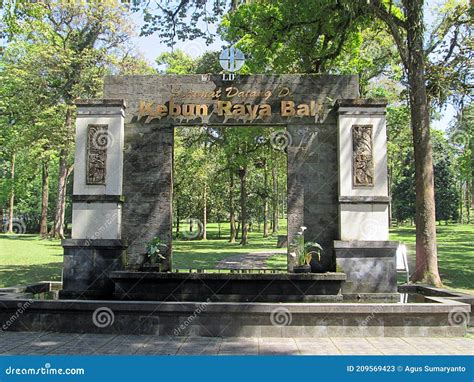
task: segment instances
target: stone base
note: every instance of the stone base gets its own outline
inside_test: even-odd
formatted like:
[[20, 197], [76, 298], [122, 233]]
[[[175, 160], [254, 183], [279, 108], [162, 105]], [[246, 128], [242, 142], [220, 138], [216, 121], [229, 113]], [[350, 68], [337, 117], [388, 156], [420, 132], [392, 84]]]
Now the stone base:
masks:
[[[0, 300], [0, 322], [7, 322], [18, 310], [19, 305], [28, 304], [28, 308], [5, 330], [12, 331], [38, 331], [110, 334], [148, 334], [169, 336], [246, 337], [351, 337], [372, 336], [376, 337], [451, 336], [462, 336], [466, 334], [467, 324], [465, 320], [453, 323], [452, 311], [466, 318], [469, 314], [470, 305], [439, 298], [432, 298], [433, 302], [416, 304], [318, 303], [260, 303], [186, 302], [90, 301], [68, 300], [57, 301], [39, 300]], [[97, 325], [97, 316], [100, 312], [105, 320], [102, 325]]]
[[313, 273], [301, 274], [231, 274], [209, 273], [175, 273], [153, 272], [115, 272], [110, 275], [116, 285], [115, 294], [116, 299], [143, 301], [187, 301], [202, 302], [206, 301], [221, 302], [304, 302], [327, 301], [342, 301], [341, 286], [346, 277], [343, 273], [327, 273], [317, 274]]
[[80, 239], [69, 239], [61, 241], [64, 249], [63, 284], [63, 290], [60, 291], [59, 296], [62, 299], [72, 299], [112, 298], [115, 286], [113, 281], [109, 278], [109, 274], [114, 271], [122, 270], [124, 266], [126, 244], [120, 240], [98, 239], [94, 240]]
[[[380, 294], [380, 299], [384, 299], [392, 294], [397, 293], [396, 260], [396, 251], [399, 243], [394, 241], [334, 241], [334, 247], [337, 267], [338, 271], [346, 273], [347, 279], [342, 288], [343, 296], [352, 296], [356, 298], [359, 294], [362, 297], [368, 294]], [[371, 295], [371, 299], [378, 297]], [[392, 295], [393, 299], [397, 295]]]

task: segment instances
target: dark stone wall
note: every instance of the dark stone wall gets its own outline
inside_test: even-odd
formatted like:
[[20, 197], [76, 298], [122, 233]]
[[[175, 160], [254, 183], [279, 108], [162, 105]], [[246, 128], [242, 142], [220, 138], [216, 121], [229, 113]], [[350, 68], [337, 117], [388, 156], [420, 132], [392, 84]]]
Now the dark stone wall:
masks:
[[[131, 266], [139, 261], [139, 254], [145, 253], [145, 245], [156, 236], [167, 243], [171, 252], [172, 238], [172, 194], [173, 154], [173, 127], [168, 125], [132, 123], [127, 125], [125, 132], [124, 175], [123, 191], [125, 198], [122, 220], [123, 224], [122, 234], [129, 241], [128, 254], [128, 262]], [[165, 267], [171, 268], [171, 257]]]
[[[173, 126], [207, 124], [286, 126], [292, 142], [288, 148], [288, 232], [290, 241], [303, 224], [308, 228], [305, 233], [306, 240], [316, 240], [324, 246], [324, 262], [328, 270], [335, 270], [331, 242], [338, 239], [337, 119], [332, 107], [337, 99], [358, 98], [358, 82], [356, 76], [325, 76], [297, 75], [265, 76], [241, 76], [233, 82], [223, 82], [219, 75], [157, 76], [117, 76], [105, 77], [104, 98], [124, 98], [127, 104], [125, 127], [124, 205], [123, 220], [123, 236], [131, 243], [128, 252], [130, 266], [137, 263], [147, 241], [157, 235], [169, 242], [171, 250]], [[147, 123], [146, 118], [137, 119], [140, 101], [169, 105], [169, 100], [173, 97], [175, 103], [209, 104], [211, 111], [217, 99], [195, 96], [188, 92], [211, 92], [232, 86], [245, 93], [230, 100], [234, 103], [270, 103], [273, 113], [271, 117], [262, 119], [223, 117], [213, 113], [203, 118], [166, 117]], [[312, 117], [292, 117], [284, 118], [280, 116], [280, 104], [281, 100], [291, 100], [297, 103], [315, 101], [321, 105], [320, 113]], [[247, 92], [252, 90], [263, 91], [269, 90], [273, 93], [266, 101], [263, 96], [251, 97]], [[279, 97], [279, 92], [286, 88], [290, 90], [290, 95]], [[224, 91], [218, 100], [229, 100]]]
[[325, 269], [335, 271], [335, 265], [332, 248], [332, 243], [338, 236], [338, 168], [336, 118], [331, 115], [325, 123], [312, 126], [288, 125], [288, 131], [293, 138], [292, 144], [288, 150], [288, 225], [289, 243], [302, 226], [308, 227], [305, 232], [305, 241], [315, 241], [321, 244], [324, 250], [321, 259]]

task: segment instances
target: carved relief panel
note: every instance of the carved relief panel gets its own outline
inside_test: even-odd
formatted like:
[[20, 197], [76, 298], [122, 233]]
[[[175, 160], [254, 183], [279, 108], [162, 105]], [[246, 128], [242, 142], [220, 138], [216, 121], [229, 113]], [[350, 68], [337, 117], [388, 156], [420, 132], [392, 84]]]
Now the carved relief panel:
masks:
[[374, 169], [373, 146], [373, 140], [372, 136], [373, 132], [373, 125], [352, 125], [352, 139], [353, 151], [352, 156], [353, 178], [353, 185], [357, 187], [369, 186], [370, 187], [374, 186]]
[[87, 129], [87, 152], [86, 175], [86, 185], [105, 185], [106, 181], [106, 172], [107, 150], [109, 144], [108, 125], [94, 125], [90, 124]]

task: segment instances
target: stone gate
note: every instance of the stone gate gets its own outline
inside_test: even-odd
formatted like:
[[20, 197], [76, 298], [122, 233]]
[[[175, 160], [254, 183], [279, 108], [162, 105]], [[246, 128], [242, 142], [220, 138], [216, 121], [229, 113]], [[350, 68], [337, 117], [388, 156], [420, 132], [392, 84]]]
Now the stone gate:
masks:
[[[110, 272], [122, 269], [136, 269], [147, 242], [158, 236], [170, 245], [164, 270], [172, 271], [173, 127], [178, 126], [216, 125], [245, 127], [250, 124], [286, 128], [288, 163], [288, 237], [289, 243], [302, 225], [306, 226], [305, 239], [320, 242], [324, 249], [322, 261], [326, 270], [345, 272], [347, 277], [343, 292], [349, 294], [379, 293], [386, 294], [396, 293], [395, 253], [396, 243], [388, 242], [389, 202], [387, 176], [387, 151], [384, 101], [359, 99], [357, 76], [303, 75], [262, 75], [238, 76], [234, 81], [225, 81], [218, 75], [153, 76], [112, 76], [105, 79], [104, 100], [78, 100], [73, 205], [72, 238], [63, 242], [65, 253], [62, 297], [79, 296], [109, 296], [114, 284], [107, 276]], [[288, 270], [292, 272], [293, 262], [289, 257]]]

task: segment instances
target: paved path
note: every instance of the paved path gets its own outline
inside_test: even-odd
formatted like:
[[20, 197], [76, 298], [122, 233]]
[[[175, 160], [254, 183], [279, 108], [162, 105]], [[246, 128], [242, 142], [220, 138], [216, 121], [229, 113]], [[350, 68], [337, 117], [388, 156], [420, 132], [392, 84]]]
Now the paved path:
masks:
[[282, 255], [286, 253], [286, 248], [281, 250], [276, 250], [268, 252], [254, 253], [250, 253], [232, 256], [225, 258], [217, 263], [216, 268], [219, 269], [267, 269], [266, 260], [272, 256], [276, 254], [282, 254]]
[[177, 354], [186, 355], [308, 355], [402, 355], [448, 355], [452, 354], [469, 355], [474, 355], [474, 338], [452, 338], [418, 337], [409, 338], [395, 337], [379, 337], [284, 338], [244, 338], [164, 337], [149, 335], [67, 334], [69, 333], [0, 332], [0, 355], [43, 355], [48, 354], [55, 355], [94, 354], [101, 355], [114, 354], [133, 355], [173, 355]]

